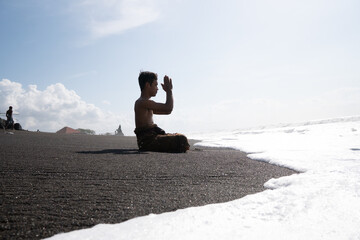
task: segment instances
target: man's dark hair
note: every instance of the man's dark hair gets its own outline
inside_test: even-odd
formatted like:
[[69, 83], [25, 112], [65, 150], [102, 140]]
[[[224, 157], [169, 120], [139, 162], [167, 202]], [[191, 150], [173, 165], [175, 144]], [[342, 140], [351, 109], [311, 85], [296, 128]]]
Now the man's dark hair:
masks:
[[142, 71], [144, 72], [140, 72], [138, 79], [141, 91], [145, 88], [145, 85], [147, 81], [150, 85], [156, 80], [157, 80], [157, 74], [152, 72], [146, 71]]

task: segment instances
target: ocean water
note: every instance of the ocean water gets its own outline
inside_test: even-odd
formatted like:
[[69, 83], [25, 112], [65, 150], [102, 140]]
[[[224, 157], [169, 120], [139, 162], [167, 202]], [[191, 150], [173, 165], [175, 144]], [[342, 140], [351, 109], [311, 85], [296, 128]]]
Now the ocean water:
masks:
[[221, 132], [202, 134], [195, 134], [189, 137], [201, 140], [197, 145], [217, 147], [228, 147], [247, 152], [252, 159], [290, 168], [301, 173], [276, 179], [272, 179], [265, 183], [267, 190], [230, 202], [183, 209], [172, 212], [135, 218], [119, 224], [108, 224], [98, 225], [93, 228], [55, 235], [50, 239], [335, 239], [360, 239], [360, 116], [340, 118], [292, 124], [286, 124], [226, 132]]

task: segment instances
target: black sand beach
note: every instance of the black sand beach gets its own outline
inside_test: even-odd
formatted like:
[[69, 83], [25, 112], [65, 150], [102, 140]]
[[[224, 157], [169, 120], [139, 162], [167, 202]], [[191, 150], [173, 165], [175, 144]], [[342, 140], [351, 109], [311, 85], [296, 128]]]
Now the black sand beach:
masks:
[[291, 174], [295, 171], [248, 159], [245, 153], [228, 149], [192, 148], [187, 154], [150, 153], [150, 152], [138, 153], [135, 137], [67, 135], [15, 131], [13, 135], [0, 133], [0, 165], [1, 177], [0, 200], [0, 239], [38, 239], [48, 237], [58, 233], [91, 227], [100, 223], [119, 223], [138, 216], [166, 212], [188, 207], [228, 201], [264, 190], [263, 184], [269, 179]]

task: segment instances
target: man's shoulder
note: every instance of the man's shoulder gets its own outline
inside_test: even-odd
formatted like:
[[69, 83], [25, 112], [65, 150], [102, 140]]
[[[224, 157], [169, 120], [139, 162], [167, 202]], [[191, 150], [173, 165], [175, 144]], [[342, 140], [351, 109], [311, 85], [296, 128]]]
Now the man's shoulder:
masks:
[[152, 108], [152, 104], [154, 101], [149, 99], [139, 98], [140, 99], [136, 100], [135, 105], [135, 112], [140, 111], [148, 110]]
[[141, 105], [139, 106], [144, 105], [145, 105], [149, 103], [153, 103], [155, 101], [148, 99], [140, 98], [136, 100], [135, 105]]

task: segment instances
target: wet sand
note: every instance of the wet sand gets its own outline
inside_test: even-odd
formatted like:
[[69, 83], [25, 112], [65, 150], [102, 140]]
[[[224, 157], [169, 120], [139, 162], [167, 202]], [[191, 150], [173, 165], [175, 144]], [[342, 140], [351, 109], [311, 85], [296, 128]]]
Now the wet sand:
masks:
[[0, 132], [0, 168], [1, 176], [0, 199], [0, 239], [41, 239], [58, 233], [91, 227], [100, 223], [119, 223], [138, 216], [161, 213], [189, 207], [229, 201], [264, 190], [263, 184], [270, 179], [295, 173], [294, 171], [247, 158], [245, 153], [229, 149], [199, 148], [192, 146], [190, 151], [184, 154], [176, 154], [145, 152], [138, 152], [135, 137], [101, 136], [72, 135], [15, 131], [13, 135]]

